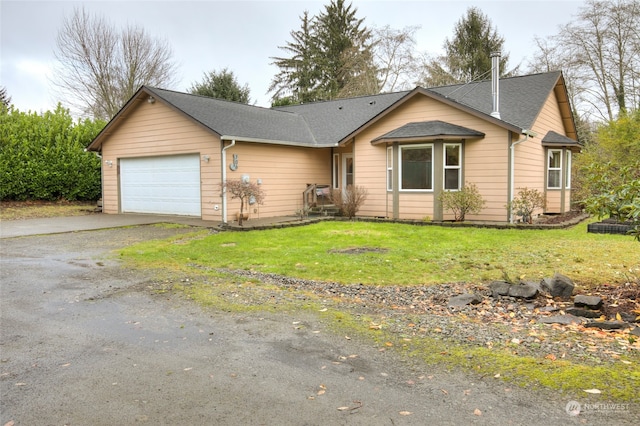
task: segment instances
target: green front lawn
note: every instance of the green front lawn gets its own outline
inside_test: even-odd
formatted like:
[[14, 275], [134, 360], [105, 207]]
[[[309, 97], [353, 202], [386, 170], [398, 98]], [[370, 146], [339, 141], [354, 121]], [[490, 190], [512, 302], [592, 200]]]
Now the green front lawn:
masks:
[[588, 287], [606, 283], [613, 284], [640, 279], [640, 245], [631, 236], [588, 234], [584, 223], [567, 230], [500, 230], [480, 228], [458, 228], [361, 222], [323, 222], [314, 225], [253, 232], [225, 232], [209, 235], [205, 231], [197, 238], [182, 236], [170, 241], [145, 243], [122, 251], [123, 257], [141, 266], [188, 270], [193, 266], [253, 270], [315, 280], [378, 285], [418, 285], [456, 282], [485, 283], [506, 276], [536, 281], [559, 272], [569, 276], [579, 285]]
[[[566, 397], [584, 399], [584, 389], [597, 388], [603, 394], [592, 398], [619, 402], [638, 401], [637, 386], [639, 378], [637, 350], [627, 351], [604, 361], [563, 360], [560, 352], [557, 360], [545, 352], [535, 357], [521, 354], [507, 339], [491, 347], [434, 336], [429, 330], [417, 330], [413, 322], [420, 318], [396, 311], [389, 318], [385, 313], [352, 311], [351, 302], [260, 282], [258, 278], [238, 278], [217, 268], [251, 270], [313, 280], [376, 285], [434, 285], [453, 282], [480, 284], [505, 276], [535, 280], [560, 272], [572, 278], [578, 285], [587, 287], [602, 284], [618, 284], [640, 281], [640, 245], [631, 236], [588, 234], [584, 223], [568, 230], [504, 230], [358, 222], [323, 222], [309, 226], [249, 232], [221, 232], [199, 231], [165, 240], [143, 243], [121, 250], [121, 258], [132, 266], [156, 271], [156, 291], [177, 293], [211, 309], [234, 312], [276, 312], [306, 310], [321, 316], [337, 333], [362, 336], [385, 350], [392, 349], [416, 361], [472, 371], [482, 377], [493, 377], [529, 388], [541, 388], [565, 393]], [[566, 336], [570, 344], [599, 344], [588, 335], [580, 336], [570, 329]], [[402, 324], [400, 332], [387, 328], [387, 323]], [[457, 321], [479, 321], [461, 315]]]

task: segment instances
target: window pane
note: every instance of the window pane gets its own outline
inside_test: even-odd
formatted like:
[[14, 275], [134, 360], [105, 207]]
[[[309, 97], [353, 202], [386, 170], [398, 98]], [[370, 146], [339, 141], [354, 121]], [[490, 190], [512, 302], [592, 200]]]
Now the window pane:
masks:
[[460, 145], [446, 145], [445, 152], [445, 166], [460, 166]]
[[402, 173], [402, 189], [432, 189], [432, 184], [431, 180], [432, 172], [432, 148], [430, 147], [406, 148], [401, 149]]
[[561, 166], [561, 151], [555, 150], [550, 150], [549, 153], [549, 160], [548, 167], [551, 168], [560, 168]]
[[561, 171], [559, 170], [549, 170], [548, 175], [548, 187], [551, 188], [560, 188], [561, 180]]
[[445, 176], [444, 189], [449, 190], [456, 190], [460, 189], [459, 182], [459, 175], [460, 169], [445, 169]]

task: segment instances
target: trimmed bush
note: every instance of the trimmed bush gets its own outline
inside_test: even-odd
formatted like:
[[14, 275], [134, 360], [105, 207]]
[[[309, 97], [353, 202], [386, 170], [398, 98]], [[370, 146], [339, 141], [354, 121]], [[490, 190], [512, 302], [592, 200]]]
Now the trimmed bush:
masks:
[[100, 160], [95, 154], [84, 150], [103, 127], [105, 123], [101, 121], [83, 120], [75, 123], [68, 110], [59, 105], [54, 112], [49, 111], [39, 114], [30, 112], [25, 113], [13, 108], [3, 108], [0, 112], [0, 200], [97, 200], [101, 194]]

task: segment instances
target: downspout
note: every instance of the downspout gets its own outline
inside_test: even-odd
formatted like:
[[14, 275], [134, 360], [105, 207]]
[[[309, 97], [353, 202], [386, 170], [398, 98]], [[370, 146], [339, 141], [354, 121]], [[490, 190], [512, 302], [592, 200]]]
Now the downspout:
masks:
[[[226, 182], [226, 150], [232, 147], [236, 144], [236, 140], [232, 138], [230, 146], [223, 146], [221, 154], [222, 179], [223, 186], [222, 189], [222, 221], [225, 225], [227, 222], [227, 197], [226, 188], [224, 185]], [[221, 138], [222, 143], [224, 144], [224, 140], [225, 139]]]
[[534, 138], [535, 133], [525, 129], [521, 133], [526, 136], [524, 138], [512, 143], [510, 147], [510, 170], [509, 174], [510, 179], [509, 186], [509, 223], [513, 224], [514, 219], [513, 210], [511, 206], [514, 199], [515, 172], [515, 146], [521, 143], [528, 141], [530, 136]]

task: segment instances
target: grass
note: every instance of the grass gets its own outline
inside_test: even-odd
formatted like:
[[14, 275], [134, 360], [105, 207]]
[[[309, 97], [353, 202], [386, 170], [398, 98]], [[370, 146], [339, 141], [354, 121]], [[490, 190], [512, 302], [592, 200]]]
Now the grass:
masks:
[[[245, 269], [309, 279], [373, 285], [427, 285], [454, 282], [485, 283], [506, 276], [536, 281], [559, 272], [571, 277], [578, 285], [589, 287], [601, 284], [619, 284], [640, 277], [640, 244], [628, 236], [587, 233], [585, 223], [567, 230], [534, 230], [467, 228], [453, 228], [358, 222], [324, 222], [308, 226], [240, 233], [228, 232], [211, 235], [181, 243], [185, 236], [166, 241], [145, 243], [123, 250], [122, 256], [139, 265], [189, 270], [195, 265], [211, 268]], [[348, 253], [349, 249], [360, 249], [357, 254]]]

